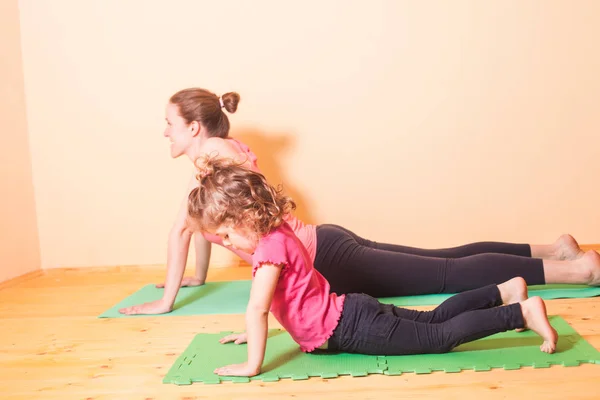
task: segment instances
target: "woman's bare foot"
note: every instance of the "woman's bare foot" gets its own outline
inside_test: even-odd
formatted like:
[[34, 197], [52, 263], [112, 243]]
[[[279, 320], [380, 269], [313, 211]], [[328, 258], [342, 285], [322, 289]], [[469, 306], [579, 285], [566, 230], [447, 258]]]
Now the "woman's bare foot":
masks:
[[543, 260], [543, 267], [545, 279], [545, 283], [585, 284], [595, 286], [600, 286], [600, 254], [594, 250], [589, 250], [581, 257], [575, 260], [569, 261]]
[[569, 261], [577, 260], [583, 256], [585, 252], [580, 248], [578, 242], [569, 234], [563, 234], [554, 243], [547, 245], [530, 245], [531, 251], [531, 256], [534, 258], [541, 258], [546, 260]]
[[521, 305], [525, 327], [532, 330], [544, 339], [540, 349], [542, 351], [548, 353], [554, 353], [556, 349], [556, 344], [558, 340], [558, 335], [555, 329], [550, 324], [547, 316], [545, 304], [541, 298], [537, 296], [528, 299], [520, 303]]
[[580, 248], [578, 242], [569, 234], [563, 234], [558, 238], [554, 244], [555, 250], [555, 260], [574, 260], [584, 256], [585, 252]]
[[600, 286], [600, 255], [597, 251], [593, 250], [588, 250], [579, 261], [589, 273], [589, 278], [587, 284], [594, 286]]
[[521, 302], [528, 298], [527, 285], [525, 280], [521, 277], [515, 277], [503, 283], [498, 285], [503, 304], [511, 304]]

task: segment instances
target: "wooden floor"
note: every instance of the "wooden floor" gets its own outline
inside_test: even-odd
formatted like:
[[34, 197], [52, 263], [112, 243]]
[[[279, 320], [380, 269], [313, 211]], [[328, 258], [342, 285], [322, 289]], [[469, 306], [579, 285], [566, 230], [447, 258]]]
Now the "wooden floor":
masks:
[[[124, 268], [71, 269], [50, 270], [36, 273], [0, 285], [0, 399], [185, 399], [202, 398], [279, 399], [283, 398], [340, 399], [375, 399], [428, 397], [439, 399], [477, 399], [502, 398], [521, 399], [600, 399], [600, 365], [584, 365], [577, 367], [554, 367], [547, 369], [495, 370], [488, 372], [464, 371], [456, 374], [436, 373], [424, 375], [406, 374], [391, 377], [374, 375], [360, 378], [343, 377], [332, 379], [312, 378], [306, 381], [283, 380], [275, 383], [252, 382], [248, 384], [234, 384], [178, 386], [160, 383], [174, 361], [190, 342], [196, 333], [244, 329], [243, 315], [176, 317], [135, 317], [112, 319], [97, 319], [99, 314], [145, 284], [163, 281], [165, 270], [157, 267], [128, 267]], [[600, 349], [600, 298], [547, 301], [549, 313], [561, 315], [596, 348]], [[250, 272], [247, 267], [212, 269], [208, 280], [248, 279]], [[271, 319], [273, 327], [280, 327]]]

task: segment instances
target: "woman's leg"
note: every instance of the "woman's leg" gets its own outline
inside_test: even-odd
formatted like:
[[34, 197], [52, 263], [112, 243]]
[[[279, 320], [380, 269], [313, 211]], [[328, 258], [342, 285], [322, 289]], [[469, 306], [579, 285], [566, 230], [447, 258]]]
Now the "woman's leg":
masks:
[[354, 236], [347, 231], [331, 225], [322, 225], [317, 228], [317, 249], [314, 266], [330, 283], [331, 291], [339, 294], [348, 293], [365, 293], [374, 297], [386, 297], [438, 293], [455, 293], [492, 284], [499, 284], [520, 275], [530, 284], [541, 284], [545, 283], [542, 260], [501, 254], [484, 254], [454, 259], [421, 256], [376, 249], [364, 245]]
[[400, 245], [377, 242], [362, 238], [350, 231], [340, 226], [338, 227], [354, 237], [364, 245], [376, 249], [385, 250], [429, 257], [452, 258], [457, 258], [486, 253], [494, 253], [546, 259], [561, 260], [573, 260], [583, 256], [584, 253], [579, 246], [577, 242], [571, 235], [565, 234], [559, 237], [554, 243], [546, 245], [537, 245], [495, 242], [478, 242], [450, 248], [432, 249], [426, 249]]
[[[419, 322], [397, 316], [382, 308], [376, 300], [365, 295], [348, 294], [340, 324], [329, 341], [329, 350], [378, 355], [395, 355], [437, 353], [448, 352], [458, 345], [508, 330], [527, 327], [533, 330], [543, 338], [542, 351], [553, 352], [557, 341], [556, 331], [549, 325], [543, 300], [537, 297], [502, 307], [485, 308], [492, 305], [499, 300], [499, 290], [489, 287], [460, 294], [461, 301], [454, 304], [446, 304], [444, 315], [455, 315], [446, 321], [438, 323]], [[465, 306], [469, 311], [460, 311]], [[476, 303], [484, 308], [477, 309]]]
[[331, 291], [339, 294], [346, 293], [365, 293], [375, 297], [384, 297], [438, 293], [456, 293], [492, 284], [499, 284], [517, 276], [523, 277], [529, 285], [549, 283], [579, 283], [596, 285], [600, 284], [600, 257], [594, 250], [574, 261], [561, 261], [545, 260], [501, 254], [489, 253], [454, 259], [427, 257], [376, 249], [363, 244], [360, 238], [339, 227], [331, 225], [322, 225], [317, 228], [317, 250], [314, 266], [330, 283]]

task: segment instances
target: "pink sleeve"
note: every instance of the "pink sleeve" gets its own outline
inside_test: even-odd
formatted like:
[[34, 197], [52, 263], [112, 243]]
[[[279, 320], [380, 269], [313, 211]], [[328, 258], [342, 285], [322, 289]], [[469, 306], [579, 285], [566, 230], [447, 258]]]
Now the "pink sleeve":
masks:
[[253, 261], [252, 276], [255, 276], [256, 270], [264, 264], [270, 264], [283, 267], [289, 264], [285, 244], [278, 240], [268, 240], [272, 238], [266, 238], [260, 242], [253, 256]]

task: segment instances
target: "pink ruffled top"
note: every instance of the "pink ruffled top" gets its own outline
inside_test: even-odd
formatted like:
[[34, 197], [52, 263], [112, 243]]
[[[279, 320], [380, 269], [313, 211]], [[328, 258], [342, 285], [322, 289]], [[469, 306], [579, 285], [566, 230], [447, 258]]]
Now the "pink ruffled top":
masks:
[[342, 312], [345, 295], [338, 296], [334, 293], [330, 293], [330, 286], [326, 279], [315, 269], [308, 253], [289, 225], [285, 223], [260, 240], [253, 256], [253, 278], [257, 269], [266, 264], [273, 264], [282, 268], [274, 294], [270, 310], [275, 317], [299, 345], [302, 351], [310, 352], [324, 344], [330, 337], [337, 326]]

